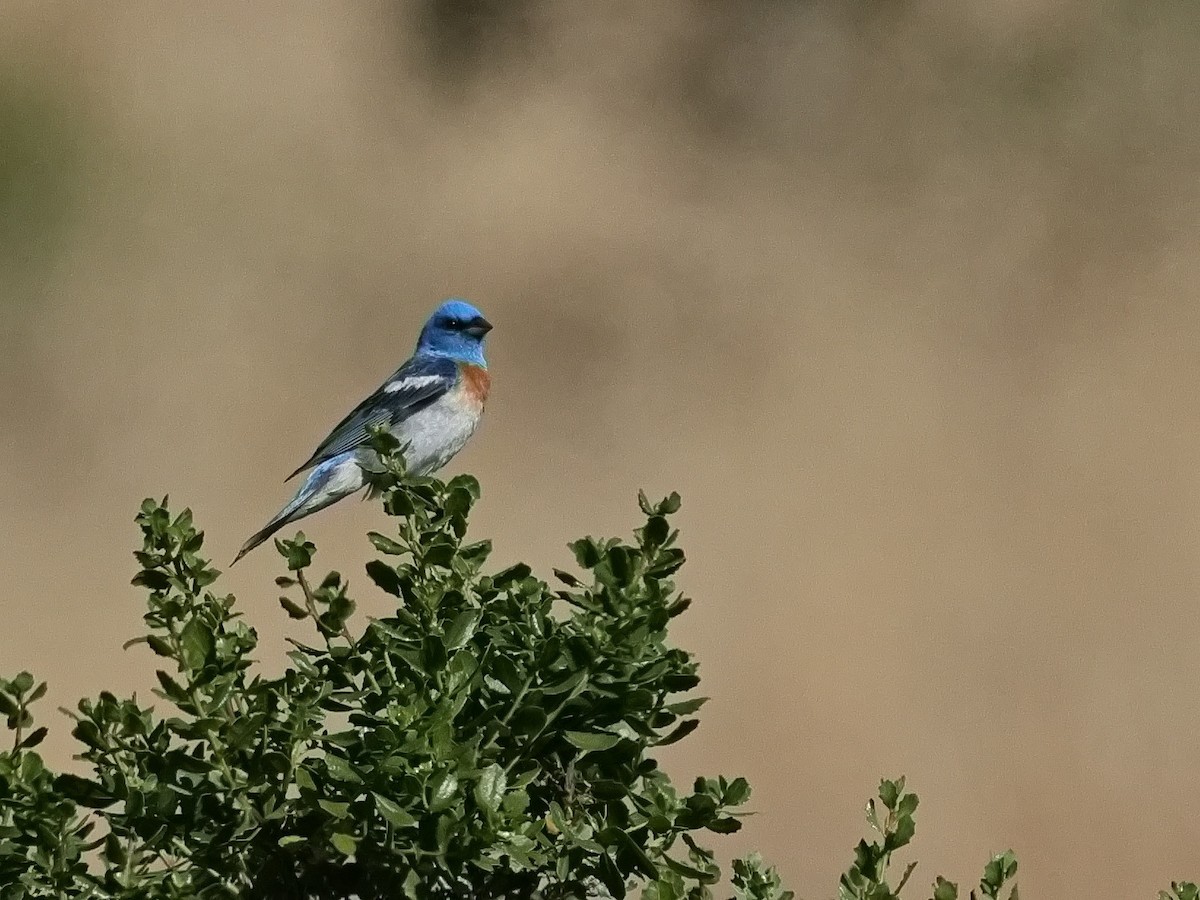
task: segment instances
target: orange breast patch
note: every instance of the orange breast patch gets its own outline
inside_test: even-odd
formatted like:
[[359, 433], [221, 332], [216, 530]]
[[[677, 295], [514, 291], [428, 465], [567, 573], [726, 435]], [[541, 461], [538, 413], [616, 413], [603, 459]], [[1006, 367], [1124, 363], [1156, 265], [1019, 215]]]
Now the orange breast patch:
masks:
[[490, 388], [490, 376], [486, 368], [471, 364], [461, 364], [461, 370], [464, 393], [469, 400], [482, 408], [488, 396]]

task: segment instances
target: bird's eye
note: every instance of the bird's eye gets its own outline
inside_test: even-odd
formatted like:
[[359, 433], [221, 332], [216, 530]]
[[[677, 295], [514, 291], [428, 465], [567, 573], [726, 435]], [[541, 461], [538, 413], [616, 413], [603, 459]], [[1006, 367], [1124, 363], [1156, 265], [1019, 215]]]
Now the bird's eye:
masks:
[[461, 319], [455, 318], [450, 318], [445, 323], [446, 328], [453, 330], [461, 330], [465, 327], [465, 323]]

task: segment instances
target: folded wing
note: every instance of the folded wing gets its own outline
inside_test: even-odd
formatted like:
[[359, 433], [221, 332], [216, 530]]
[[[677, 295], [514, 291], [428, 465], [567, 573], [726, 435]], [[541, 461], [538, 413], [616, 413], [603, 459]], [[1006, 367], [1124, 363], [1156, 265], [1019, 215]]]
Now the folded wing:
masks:
[[384, 384], [349, 413], [331, 432], [307, 461], [291, 474], [286, 480], [330, 458], [362, 446], [369, 438], [369, 428], [380, 426], [393, 428], [413, 414], [435, 402], [456, 385], [459, 367], [452, 360], [438, 357], [412, 358], [392, 375]]

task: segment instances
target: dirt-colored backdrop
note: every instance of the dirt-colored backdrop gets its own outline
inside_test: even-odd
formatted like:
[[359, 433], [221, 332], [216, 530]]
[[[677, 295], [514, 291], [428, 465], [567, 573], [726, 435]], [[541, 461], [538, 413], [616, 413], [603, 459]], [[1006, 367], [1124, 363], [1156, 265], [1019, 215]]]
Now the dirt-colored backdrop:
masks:
[[[0, 482], [1, 670], [31, 669], [50, 680], [54, 705], [101, 689], [146, 692], [153, 681], [148, 653], [119, 646], [140, 627], [140, 600], [131, 586], [134, 507], [148, 493], [192, 505], [222, 564], [288, 495], [281, 480], [344, 413], [409, 354], [417, 325], [444, 295], [475, 299], [496, 324], [489, 350], [495, 386], [484, 426], [457, 462], [485, 485], [475, 533], [496, 538], [498, 562], [522, 557], [542, 570], [568, 563], [567, 539], [634, 526], [636, 488], [684, 494], [685, 586], [698, 599], [677, 637], [700, 655], [709, 704], [702, 728], [667, 760], [678, 778], [720, 771], [750, 777], [759, 813], [723, 852], [761, 847], [804, 898], [830, 897], [862, 829], [861, 806], [881, 775], [905, 772], [920, 795], [917, 892], [939, 871], [970, 882], [990, 852], [1015, 847], [1027, 897], [1151, 897], [1172, 878], [1200, 876], [1200, 392], [1200, 15], [1185, 0], [983, 0], [350, 2], [3, 2], [0, 6]], [[286, 624], [270, 581], [281, 565], [266, 548], [229, 574], [274, 670]], [[305, 524], [328, 566], [360, 574], [374, 507], [348, 502]], [[68, 728], [49, 706], [51, 760], [68, 762]]]

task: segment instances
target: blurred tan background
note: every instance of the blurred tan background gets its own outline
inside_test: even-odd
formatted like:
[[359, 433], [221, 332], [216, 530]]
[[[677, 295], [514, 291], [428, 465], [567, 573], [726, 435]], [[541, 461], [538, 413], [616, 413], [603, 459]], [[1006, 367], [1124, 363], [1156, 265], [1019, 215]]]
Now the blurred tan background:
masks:
[[[543, 571], [568, 562], [567, 539], [636, 525], [635, 489], [684, 494], [685, 586], [697, 600], [677, 639], [699, 654], [710, 703], [701, 730], [667, 759], [678, 779], [718, 771], [750, 777], [759, 814], [721, 852], [761, 847], [804, 898], [830, 897], [863, 827], [860, 809], [881, 775], [906, 774], [919, 795], [916, 894], [939, 872], [972, 883], [989, 852], [1015, 847], [1027, 897], [1149, 897], [1172, 878], [1199, 876], [1200, 594], [1200, 16], [1189, 1], [834, 0], [104, 3], [0, 0], [0, 472], [0, 566], [4, 587], [0, 668], [48, 677], [54, 705], [106, 688], [146, 693], [153, 680], [150, 656], [119, 645], [140, 630], [141, 601], [131, 586], [134, 508], [149, 493], [193, 506], [220, 564], [289, 496], [281, 481], [340, 417], [409, 354], [420, 321], [447, 294], [473, 298], [496, 324], [489, 349], [495, 386], [484, 426], [457, 462], [485, 485], [474, 533], [496, 538], [498, 566], [522, 557]], [[349, 501], [305, 523], [327, 565], [354, 574], [366, 610], [384, 603], [360, 572], [377, 509]], [[286, 623], [274, 600], [278, 560], [264, 548], [224, 579], [263, 636], [265, 668], [275, 670]], [[48, 707], [51, 759], [69, 761], [67, 723]]]

